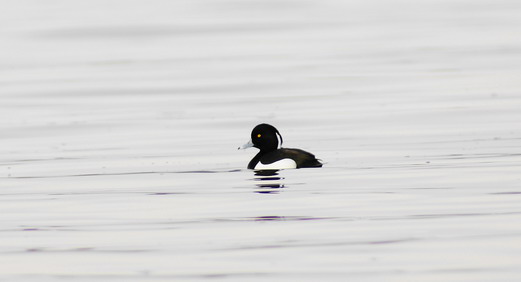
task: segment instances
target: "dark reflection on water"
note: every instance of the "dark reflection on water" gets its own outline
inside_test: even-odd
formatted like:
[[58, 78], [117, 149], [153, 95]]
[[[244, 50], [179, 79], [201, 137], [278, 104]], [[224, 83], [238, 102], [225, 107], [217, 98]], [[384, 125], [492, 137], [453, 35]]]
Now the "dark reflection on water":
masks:
[[257, 183], [254, 185], [258, 188], [254, 192], [261, 193], [279, 193], [281, 189], [285, 187], [282, 181], [284, 178], [279, 176], [279, 170], [255, 170], [254, 173], [254, 179]]
[[271, 215], [269, 216], [260, 216], [252, 218], [255, 221], [298, 221], [319, 220], [324, 220], [331, 219], [333, 218], [327, 217], [319, 217], [299, 216], [277, 216]]

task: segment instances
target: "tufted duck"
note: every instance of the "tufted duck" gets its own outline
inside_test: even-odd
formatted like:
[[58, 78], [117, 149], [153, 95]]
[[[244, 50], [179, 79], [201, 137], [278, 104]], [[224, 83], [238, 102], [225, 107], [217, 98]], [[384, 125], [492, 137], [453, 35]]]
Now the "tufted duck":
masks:
[[259, 124], [252, 131], [250, 141], [238, 149], [245, 149], [251, 147], [255, 147], [261, 150], [249, 163], [247, 168], [250, 169], [262, 170], [279, 169], [296, 168], [317, 167], [321, 167], [322, 163], [316, 159], [314, 155], [308, 152], [299, 149], [285, 148], [278, 148], [280, 136], [280, 144], [281, 146], [283, 141], [281, 135], [277, 129], [271, 125], [267, 124]]

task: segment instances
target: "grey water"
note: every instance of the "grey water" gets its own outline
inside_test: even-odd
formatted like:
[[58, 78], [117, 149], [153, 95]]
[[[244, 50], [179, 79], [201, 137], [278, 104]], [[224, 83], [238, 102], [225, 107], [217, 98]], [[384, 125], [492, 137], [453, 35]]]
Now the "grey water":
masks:
[[[512, 0], [342, 1], [258, 1], [210, 0], [194, 1], [26, 1], [2, 1], [0, 20], [0, 281], [514, 281], [521, 280], [521, 2]], [[245, 168], [257, 150], [235, 150], [248, 139], [251, 129], [262, 121], [277, 126], [284, 138], [284, 146], [308, 150], [324, 161], [324, 168], [285, 170], [263, 175]]]

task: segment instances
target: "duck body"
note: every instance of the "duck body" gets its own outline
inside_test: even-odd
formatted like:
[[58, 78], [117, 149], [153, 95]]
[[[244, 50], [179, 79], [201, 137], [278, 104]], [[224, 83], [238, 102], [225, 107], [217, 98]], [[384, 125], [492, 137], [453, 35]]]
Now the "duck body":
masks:
[[260, 149], [260, 151], [249, 163], [247, 169], [264, 170], [279, 169], [300, 168], [322, 167], [322, 163], [312, 154], [304, 150], [291, 148], [278, 148], [279, 140], [276, 136], [280, 137], [280, 145], [283, 142], [282, 137], [276, 128], [268, 124], [258, 124], [253, 130], [251, 136], [251, 140], [240, 148], [256, 147]]
[[288, 148], [281, 148], [274, 151], [268, 152], [260, 152], [250, 161], [248, 165], [248, 169], [276, 169], [299, 168], [322, 167], [322, 163], [316, 159], [314, 155], [310, 153], [300, 149]]

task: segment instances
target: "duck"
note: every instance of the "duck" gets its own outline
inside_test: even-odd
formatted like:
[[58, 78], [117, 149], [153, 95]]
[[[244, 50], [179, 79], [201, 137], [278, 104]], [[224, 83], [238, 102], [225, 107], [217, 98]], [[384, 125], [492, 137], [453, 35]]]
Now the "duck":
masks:
[[258, 148], [260, 151], [249, 163], [247, 167], [249, 169], [260, 170], [273, 170], [297, 168], [311, 168], [322, 167], [323, 164], [312, 154], [306, 151], [300, 149], [279, 147], [279, 137], [280, 139], [280, 146], [282, 146], [283, 140], [282, 136], [278, 130], [270, 124], [262, 123], [254, 127], [251, 133], [251, 138], [247, 143], [237, 149], [246, 149], [252, 147]]

